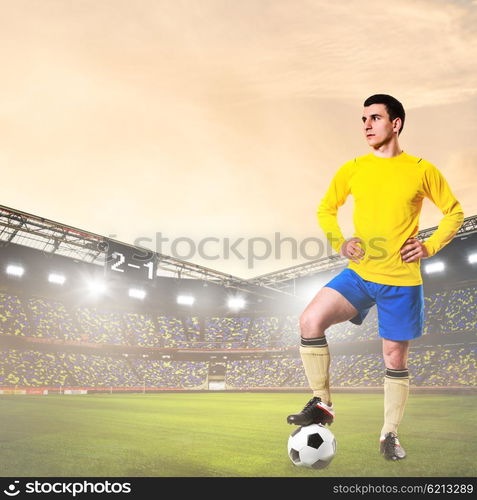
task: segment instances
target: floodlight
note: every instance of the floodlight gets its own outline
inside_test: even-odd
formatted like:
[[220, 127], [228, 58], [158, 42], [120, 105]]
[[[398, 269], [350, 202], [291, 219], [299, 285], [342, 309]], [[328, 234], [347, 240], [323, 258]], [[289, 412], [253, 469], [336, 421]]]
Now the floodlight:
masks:
[[8, 265], [6, 269], [6, 273], [13, 276], [21, 277], [24, 273], [24, 268], [20, 266], [16, 265]]
[[67, 278], [63, 275], [58, 274], [54, 273], [50, 273], [48, 277], [48, 281], [51, 283], [63, 285], [65, 283], [66, 279]]
[[93, 281], [89, 282], [88, 287], [91, 293], [95, 295], [98, 295], [103, 294], [106, 290], [106, 286], [104, 282], [100, 281]]
[[242, 309], [244, 308], [246, 303], [244, 299], [240, 297], [230, 297], [228, 301], [228, 307], [231, 309]]
[[473, 253], [468, 256], [468, 262], [472, 264], [477, 263], [477, 253]]
[[437, 272], [441, 272], [445, 269], [445, 265], [443, 262], [439, 261], [439, 262], [430, 263], [426, 265], [425, 265], [424, 269], [427, 274], [429, 274]]
[[143, 300], [146, 296], [146, 292], [145, 291], [141, 289], [136, 289], [133, 288], [129, 289], [129, 297], [135, 298]]
[[193, 296], [179, 295], [177, 298], [177, 303], [181, 305], [193, 305], [195, 301], [195, 299]]

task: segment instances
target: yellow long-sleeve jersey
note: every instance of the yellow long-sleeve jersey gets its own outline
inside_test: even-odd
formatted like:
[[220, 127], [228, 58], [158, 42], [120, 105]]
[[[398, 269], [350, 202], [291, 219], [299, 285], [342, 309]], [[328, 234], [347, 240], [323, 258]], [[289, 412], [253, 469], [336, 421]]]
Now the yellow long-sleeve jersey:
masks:
[[419, 218], [424, 197], [429, 198], [444, 214], [435, 232], [424, 243], [430, 257], [451, 241], [462, 224], [464, 219], [463, 211], [441, 172], [429, 162], [402, 152], [399, 156], [388, 158], [378, 157], [372, 153], [349, 161], [339, 168], [318, 207], [318, 221], [333, 249], [339, 253], [345, 239], [340, 229], [337, 218], [338, 208], [343, 205], [350, 194], [354, 197], [354, 208], [353, 219], [355, 231], [353, 236], [361, 239], [366, 254], [359, 264], [350, 260], [348, 267], [358, 273], [363, 279], [386, 285], [405, 286], [414, 286], [422, 283], [420, 260], [409, 263], [403, 261], [400, 251], [406, 240], [417, 235], [419, 228]]

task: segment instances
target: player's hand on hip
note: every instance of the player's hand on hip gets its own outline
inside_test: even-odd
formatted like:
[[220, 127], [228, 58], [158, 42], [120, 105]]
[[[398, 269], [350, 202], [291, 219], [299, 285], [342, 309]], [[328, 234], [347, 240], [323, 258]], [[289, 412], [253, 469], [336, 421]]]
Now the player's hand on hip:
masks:
[[403, 261], [407, 263], [418, 261], [419, 259], [428, 258], [428, 253], [427, 249], [422, 242], [414, 238], [409, 238], [405, 242], [400, 251]]
[[340, 254], [358, 264], [363, 259], [365, 254], [365, 250], [361, 247], [362, 243], [362, 239], [354, 237], [347, 240], [343, 243], [341, 247]]

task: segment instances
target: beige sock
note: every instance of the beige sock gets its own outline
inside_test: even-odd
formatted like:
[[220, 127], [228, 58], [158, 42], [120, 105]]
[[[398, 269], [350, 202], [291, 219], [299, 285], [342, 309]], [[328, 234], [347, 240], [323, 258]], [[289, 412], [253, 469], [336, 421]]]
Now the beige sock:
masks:
[[310, 387], [314, 396], [319, 397], [326, 404], [331, 405], [331, 399], [329, 385], [330, 352], [325, 337], [317, 337], [319, 338], [307, 339], [301, 338], [300, 353], [306, 376]]
[[407, 369], [400, 370], [386, 369], [386, 373], [384, 383], [384, 424], [381, 431], [381, 437], [389, 432], [393, 432], [397, 434], [398, 427], [401, 422], [403, 415], [409, 392], [409, 373]]

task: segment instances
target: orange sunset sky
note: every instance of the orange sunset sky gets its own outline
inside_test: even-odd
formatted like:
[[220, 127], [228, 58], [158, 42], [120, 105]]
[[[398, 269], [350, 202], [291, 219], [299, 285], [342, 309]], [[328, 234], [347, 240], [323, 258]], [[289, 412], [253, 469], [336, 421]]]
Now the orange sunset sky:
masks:
[[[402, 101], [408, 113], [400, 144], [407, 153], [427, 159], [441, 169], [468, 217], [477, 213], [477, 2], [461, 0], [341, 1], [332, 3], [319, 0], [75, 0], [0, 0], [0, 132], [1, 204], [132, 244], [138, 238], [153, 238], [159, 232], [170, 241], [186, 237], [197, 243], [207, 237], [236, 239], [292, 237], [299, 242], [310, 237], [325, 239], [316, 221], [316, 208], [334, 173], [344, 161], [369, 152], [361, 130], [362, 102], [373, 93], [390, 93]], [[208, 260], [194, 254], [189, 260], [245, 279], [307, 261], [292, 257], [284, 246], [280, 259], [272, 257], [250, 264], [236, 257]], [[443, 214], [427, 199], [420, 220], [421, 229], [436, 226]], [[353, 235], [351, 197], [338, 215], [345, 236]], [[210, 253], [221, 253], [219, 246], [209, 246]], [[170, 253], [166, 244], [161, 252]]]

